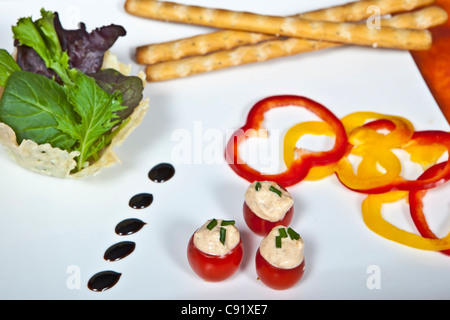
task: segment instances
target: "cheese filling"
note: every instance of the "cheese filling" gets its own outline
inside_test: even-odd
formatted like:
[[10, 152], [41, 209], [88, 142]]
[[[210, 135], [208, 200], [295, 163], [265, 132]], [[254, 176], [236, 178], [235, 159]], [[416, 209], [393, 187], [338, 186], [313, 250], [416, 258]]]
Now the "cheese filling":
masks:
[[[287, 226], [277, 226], [263, 239], [260, 245], [260, 253], [265, 260], [275, 267], [285, 269], [289, 269], [294, 268], [301, 264], [304, 258], [303, 252], [304, 250], [304, 243], [301, 237], [298, 235], [298, 239], [294, 239], [289, 235]], [[284, 229], [284, 232], [280, 232], [280, 229]]]
[[277, 183], [270, 181], [260, 181], [262, 182], [254, 181], [248, 188], [245, 194], [245, 201], [249, 208], [260, 218], [273, 222], [283, 219], [286, 213], [293, 205], [293, 199], [287, 191], [280, 187]]
[[[237, 228], [232, 224], [227, 223], [227, 221], [221, 219], [212, 219], [209, 220], [194, 233], [193, 241], [196, 248], [207, 254], [220, 256], [228, 253], [237, 246], [240, 240], [240, 234]], [[210, 223], [214, 220], [217, 222]]]

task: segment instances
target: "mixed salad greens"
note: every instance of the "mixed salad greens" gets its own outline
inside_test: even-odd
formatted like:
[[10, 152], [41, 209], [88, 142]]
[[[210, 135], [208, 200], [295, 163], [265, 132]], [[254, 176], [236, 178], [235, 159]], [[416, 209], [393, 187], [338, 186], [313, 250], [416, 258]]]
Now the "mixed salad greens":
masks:
[[88, 33], [83, 22], [78, 30], [63, 30], [57, 13], [41, 9], [41, 17], [34, 21], [29, 17], [19, 19], [16, 25], [12, 27], [17, 54], [16, 60], [5, 49], [0, 49], [0, 84], [4, 89], [0, 102], [0, 121], [6, 124], [14, 130], [19, 144], [26, 138], [40, 144], [48, 143], [54, 148], [78, 152], [76, 171], [81, 170], [99, 157], [99, 151], [109, 144], [114, 135], [125, 125], [130, 115], [142, 99], [143, 83], [139, 77], [123, 75], [114, 69], [101, 69], [105, 52], [111, 47], [120, 36], [124, 36], [126, 32], [123, 27], [116, 25], [103, 26]]

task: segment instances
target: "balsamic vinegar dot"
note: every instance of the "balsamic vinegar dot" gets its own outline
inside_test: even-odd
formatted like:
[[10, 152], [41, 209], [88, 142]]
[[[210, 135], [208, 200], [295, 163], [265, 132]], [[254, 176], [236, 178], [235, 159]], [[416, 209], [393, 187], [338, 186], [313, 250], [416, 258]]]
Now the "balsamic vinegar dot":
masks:
[[[119, 280], [122, 274], [114, 271], [102, 271], [92, 276], [89, 280], [87, 285], [89, 289], [95, 292], [103, 292], [115, 286]], [[123, 259], [134, 251], [136, 244], [131, 241], [122, 241], [111, 246], [104, 252], [104, 259], [108, 261], [117, 261]], [[158, 183], [162, 183], [171, 179], [175, 173], [174, 167], [168, 163], [160, 163], [151, 169], [148, 173], [148, 178], [152, 181]], [[117, 224], [115, 228], [115, 233], [121, 236], [131, 235], [141, 230], [146, 223], [137, 218], [129, 218], [131, 219], [126, 219]], [[149, 193], [141, 193], [133, 196], [129, 201], [129, 207], [136, 209], [143, 209], [149, 207], [153, 201], [153, 195]]]
[[171, 179], [174, 175], [175, 174], [175, 170], [173, 166], [171, 164], [167, 163], [160, 163], [151, 169], [148, 174], [149, 179], [153, 181], [158, 183], [162, 183], [167, 181]]
[[124, 258], [132, 253], [135, 249], [135, 243], [130, 241], [125, 241], [114, 244], [105, 251], [104, 255], [104, 259], [108, 261], [118, 261]]
[[92, 276], [88, 282], [88, 288], [93, 291], [98, 292], [102, 292], [107, 290], [111, 288], [116, 285], [119, 280], [122, 274], [114, 271], [104, 271], [96, 274]]
[[129, 206], [135, 209], [143, 209], [151, 205], [153, 201], [153, 195], [148, 193], [141, 193], [132, 197], [129, 202]]
[[115, 228], [115, 233], [121, 236], [124, 236], [131, 235], [139, 231], [147, 224], [139, 219], [133, 218], [129, 218], [131, 219], [126, 219], [117, 224]]

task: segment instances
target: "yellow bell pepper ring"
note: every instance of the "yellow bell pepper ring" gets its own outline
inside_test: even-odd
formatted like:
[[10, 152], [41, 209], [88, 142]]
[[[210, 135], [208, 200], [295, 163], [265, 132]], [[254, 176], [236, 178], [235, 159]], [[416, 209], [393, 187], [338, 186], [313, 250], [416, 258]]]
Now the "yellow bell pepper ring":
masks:
[[341, 119], [342, 122], [347, 131], [349, 142], [354, 145], [366, 144], [370, 143], [389, 148], [399, 147], [408, 142], [413, 135], [414, 131], [414, 127], [408, 119], [402, 117], [372, 112], [356, 112], [348, 115]]
[[[284, 138], [283, 153], [283, 159], [287, 167], [289, 168], [295, 160], [302, 153], [302, 149], [296, 147], [296, 145], [300, 138], [306, 135], [323, 135], [329, 137], [335, 137], [335, 132], [328, 123], [320, 121], [307, 121], [296, 124], [287, 131]], [[319, 165], [311, 168], [304, 180], [319, 180], [333, 174], [337, 165], [337, 162], [326, 165]]]
[[360, 155], [362, 159], [357, 168], [356, 173], [348, 156], [343, 158], [338, 162], [336, 169], [336, 174], [341, 183], [351, 190], [362, 192], [386, 187], [395, 183], [400, 177], [402, 167], [401, 162], [395, 154], [391, 150], [369, 145], [364, 145], [355, 147], [351, 150], [351, 154]]
[[439, 160], [444, 154], [448, 150], [447, 146], [441, 143], [434, 143], [432, 142], [424, 144], [421, 143], [415, 139], [411, 139], [410, 141], [401, 148], [402, 149], [410, 154], [410, 160], [414, 162], [419, 164], [423, 169], [427, 169], [433, 165], [439, 162]]
[[411, 247], [424, 250], [435, 251], [440, 251], [450, 249], [450, 233], [446, 236], [442, 238], [426, 238], [399, 228], [386, 221], [382, 216], [382, 208], [383, 204], [392, 203], [405, 199], [408, 195], [408, 191], [393, 191], [383, 194], [371, 194], [362, 202], [362, 215], [364, 222], [369, 229], [380, 236], [389, 240]]

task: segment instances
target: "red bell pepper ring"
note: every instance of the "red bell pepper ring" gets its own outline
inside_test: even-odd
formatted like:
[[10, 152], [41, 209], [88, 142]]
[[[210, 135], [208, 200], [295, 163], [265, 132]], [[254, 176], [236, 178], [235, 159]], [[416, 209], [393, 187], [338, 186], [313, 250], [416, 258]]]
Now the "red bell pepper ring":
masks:
[[397, 128], [395, 123], [392, 121], [388, 119], [379, 119], [372, 121], [361, 126], [363, 127], [370, 128], [374, 130], [378, 130], [385, 129], [389, 131], [393, 131]]
[[[410, 214], [414, 223], [420, 234], [424, 237], [434, 239], [438, 238], [429, 227], [424, 213], [424, 207], [423, 200], [428, 190], [415, 190], [410, 192], [409, 191], [409, 196]], [[442, 173], [442, 172], [447, 164], [446, 162], [442, 162], [431, 167], [424, 172], [417, 180], [421, 180], [428, 179]], [[443, 254], [450, 255], [450, 249], [446, 250], [441, 251]], [[444, 183], [445, 182], [450, 179], [450, 175], [442, 178]]]
[[[303, 180], [306, 176], [311, 168], [317, 165], [325, 165], [337, 162], [347, 153], [349, 145], [347, 139], [346, 131], [341, 121], [328, 109], [324, 106], [306, 97], [293, 95], [279, 95], [265, 98], [256, 103], [249, 112], [245, 125], [234, 132], [227, 144], [225, 155], [227, 162], [234, 172], [249, 182], [258, 181], [273, 181], [285, 187], [291, 186]], [[239, 145], [244, 142], [247, 138], [251, 137], [265, 129], [263, 123], [266, 112], [272, 109], [286, 106], [296, 106], [304, 108], [310, 111], [329, 124], [335, 133], [335, 144], [331, 150], [320, 152], [315, 152], [303, 150], [288, 169], [282, 172], [275, 174], [265, 174], [253, 168], [243, 161], [239, 154]]]

